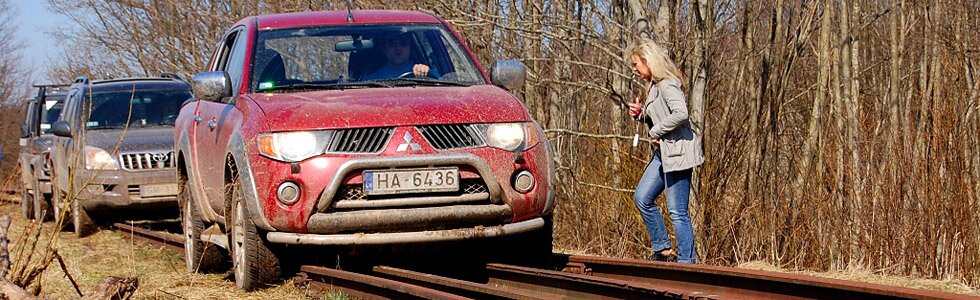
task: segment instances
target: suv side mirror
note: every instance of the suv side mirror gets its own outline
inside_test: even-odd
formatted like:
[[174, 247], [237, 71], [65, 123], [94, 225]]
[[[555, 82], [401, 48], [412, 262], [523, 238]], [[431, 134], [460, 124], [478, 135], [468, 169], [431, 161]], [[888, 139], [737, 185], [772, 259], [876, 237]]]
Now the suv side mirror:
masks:
[[20, 129], [20, 138], [29, 138], [30, 136], [30, 132], [29, 125], [27, 124], [21, 124]]
[[53, 124], [52, 125], [52, 133], [57, 136], [66, 137], [71, 137], [72, 135], [71, 129], [69, 124], [65, 121], [58, 121]]
[[515, 60], [499, 60], [494, 62], [491, 69], [491, 80], [493, 84], [501, 87], [509, 91], [513, 91], [524, 85], [526, 74], [526, 67], [522, 62]]
[[201, 100], [216, 102], [231, 96], [231, 82], [230, 77], [226, 71], [213, 71], [211, 72], [202, 72], [193, 76], [192, 81], [192, 89], [194, 97]]

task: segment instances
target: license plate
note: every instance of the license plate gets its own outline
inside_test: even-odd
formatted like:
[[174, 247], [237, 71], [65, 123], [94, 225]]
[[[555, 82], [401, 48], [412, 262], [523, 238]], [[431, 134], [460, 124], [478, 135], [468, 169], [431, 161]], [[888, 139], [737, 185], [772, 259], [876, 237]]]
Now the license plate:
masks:
[[364, 192], [369, 195], [376, 195], [410, 193], [443, 192], [459, 191], [459, 179], [458, 168], [429, 168], [427, 169], [397, 170], [369, 170], [362, 173], [364, 179], [363, 188]]
[[140, 196], [143, 197], [168, 196], [176, 195], [178, 193], [178, 189], [176, 184], [157, 184], [153, 185], [140, 185]]

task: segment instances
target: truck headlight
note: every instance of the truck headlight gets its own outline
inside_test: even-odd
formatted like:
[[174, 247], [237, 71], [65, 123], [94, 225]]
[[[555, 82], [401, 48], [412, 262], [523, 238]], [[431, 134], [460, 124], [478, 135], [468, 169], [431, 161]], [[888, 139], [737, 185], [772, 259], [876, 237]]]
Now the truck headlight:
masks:
[[118, 170], [118, 163], [107, 151], [93, 146], [84, 146], [86, 169], [95, 170]]
[[258, 135], [258, 143], [259, 153], [264, 156], [277, 160], [288, 162], [298, 162], [320, 154], [324, 153], [326, 145], [332, 134], [330, 131], [319, 131], [315, 132], [305, 131], [296, 131], [294, 132], [266, 133]]
[[477, 125], [487, 144], [492, 147], [510, 151], [514, 151], [522, 147], [525, 149], [533, 147], [540, 141], [542, 134], [540, 129], [536, 123], [532, 122], [522, 122], [518, 123], [501, 123], [481, 124]]

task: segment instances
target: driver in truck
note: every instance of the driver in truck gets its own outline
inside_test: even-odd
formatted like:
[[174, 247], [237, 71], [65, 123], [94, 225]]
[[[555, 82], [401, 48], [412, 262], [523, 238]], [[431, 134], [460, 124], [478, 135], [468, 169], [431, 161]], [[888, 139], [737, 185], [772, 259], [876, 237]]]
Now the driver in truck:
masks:
[[385, 64], [375, 71], [364, 76], [363, 80], [375, 80], [392, 79], [406, 77], [412, 75], [416, 78], [426, 77], [439, 78], [438, 74], [427, 65], [422, 63], [414, 64], [412, 56], [412, 45], [410, 33], [394, 34], [383, 39], [383, 43], [382, 52], [386, 60]]

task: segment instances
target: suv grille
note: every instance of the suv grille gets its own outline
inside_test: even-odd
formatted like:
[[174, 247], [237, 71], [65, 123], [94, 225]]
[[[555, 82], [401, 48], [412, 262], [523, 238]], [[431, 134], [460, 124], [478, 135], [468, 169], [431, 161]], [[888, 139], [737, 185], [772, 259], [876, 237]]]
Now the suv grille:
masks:
[[484, 146], [484, 142], [473, 125], [463, 124], [451, 124], [449, 125], [435, 125], [417, 126], [418, 130], [433, 147], [439, 150], [445, 150]]
[[359, 153], [372, 153], [379, 152], [390, 138], [394, 130], [393, 126], [383, 128], [365, 128], [351, 129], [335, 130], [331, 139], [327, 146], [326, 152]]
[[128, 170], [139, 170], [158, 169], [173, 168], [174, 166], [173, 151], [168, 151], [166, 152], [155, 152], [133, 153], [125, 153], [120, 155], [120, 163], [123, 169]]

